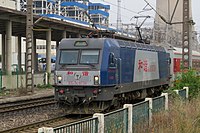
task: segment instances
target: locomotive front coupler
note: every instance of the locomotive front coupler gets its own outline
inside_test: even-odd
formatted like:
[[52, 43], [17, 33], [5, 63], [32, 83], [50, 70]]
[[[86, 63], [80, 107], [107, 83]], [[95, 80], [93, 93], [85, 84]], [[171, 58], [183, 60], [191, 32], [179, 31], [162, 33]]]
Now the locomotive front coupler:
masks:
[[89, 103], [93, 101], [96, 97], [92, 96], [93, 97], [84, 98], [82, 103], [84, 104], [85, 103]]

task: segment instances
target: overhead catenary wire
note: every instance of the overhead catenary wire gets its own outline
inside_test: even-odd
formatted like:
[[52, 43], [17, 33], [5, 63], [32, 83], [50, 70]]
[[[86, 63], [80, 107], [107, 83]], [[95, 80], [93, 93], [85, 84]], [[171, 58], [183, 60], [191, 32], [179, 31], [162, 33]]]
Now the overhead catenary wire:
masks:
[[170, 21], [170, 24], [172, 22], [174, 15], [178, 5], [179, 1], [180, 0], [177, 0], [176, 4], [173, 11]]
[[[138, 15], [139, 16], [143, 16], [143, 14], [147, 13], [144, 11], [149, 11], [151, 10], [155, 12], [162, 20], [163, 21], [165, 21], [163, 22], [170, 25], [173, 24], [181, 24], [181, 23], [177, 21], [179, 21], [177, 17], [174, 16], [176, 15], [171, 16], [171, 19], [172, 17], [174, 22], [174, 20], [178, 22], [173, 23], [175, 22], [171, 23], [173, 22], [170, 23], [170, 20], [166, 20], [163, 15], [162, 17], [163, 12], [164, 13], [165, 13], [167, 12], [162, 9], [158, 9], [160, 8], [158, 7], [157, 6], [155, 10], [154, 6], [155, 8], [155, 4], [153, 7], [151, 2], [150, 4], [148, 1], [149, 0], [145, 0], [147, 3], [142, 10], [145, 10], [143, 11], [137, 12], [139, 11], [134, 11], [125, 7], [120, 6], [120, 8], [127, 11]], [[100, 0], [102, 1], [109, 4], [114, 6], [117, 7], [117, 5], [112, 3], [113, 2], [110, 2], [106, 0]], [[177, 8], [178, 4], [176, 4], [174, 8], [174, 10]], [[122, 13], [123, 19], [124, 17], [128, 18], [126, 15], [125, 17]], [[155, 16], [152, 16], [150, 17], [155, 19]], [[111, 9], [110, 11], [112, 12]], [[117, 14], [116, 12], [115, 14]], [[162, 14], [160, 14], [161, 12]], [[159, 13], [158, 11], [159, 10]], [[175, 14], [175, 11], [174, 12]]]
[[[119, 8], [123, 9], [136, 14], [140, 14], [137, 12], [132, 10], [125, 7], [119, 6]], [[112, 3], [104, 0], [100, 0], [111, 5], [118, 7], [118, 5]]]
[[155, 12], [164, 22], [168, 24], [170, 22], [167, 22], [165, 18], [156, 11], [156, 9], [154, 9], [154, 7], [146, 0], [144, 0], [147, 4], [148, 5], [152, 8], [153, 12], [154, 10]]
[[[123, 9], [138, 15], [139, 16], [143, 16], [141, 13], [143, 12], [137, 12], [127, 8], [120, 6], [119, 8]], [[104, 0], [100, 0], [108, 4], [112, 5], [116, 7], [117, 7], [119, 6], [115, 4]], [[125, 15], [121, 14], [121, 16], [126, 17], [124, 18], [130, 19], [130, 17], [128, 17]], [[115, 12], [111, 10], [109, 11], [112, 12], [117, 15], [117, 12]], [[155, 17], [150, 15], [147, 16], [151, 16], [150, 17], [155, 19]], [[142, 8], [145, 9], [145, 8], [146, 7]]]
[[[166, 10], [165, 12], [162, 8], [160, 8], [157, 6], [151, 3], [152, 4], [148, 3], [153, 7], [156, 7], [159, 11], [160, 12], [161, 12], [165, 14], [167, 14]], [[173, 16], [173, 19], [177, 21], [179, 21], [179, 18]], [[177, 5], [178, 7], [178, 4]], [[147, 5], [146, 4], [146, 6], [147, 6]], [[152, 5], [153, 5], [154, 6], [152, 6]], [[154, 8], [154, 9], [155, 9], [156, 8]]]
[[159, 14], [153, 6], [146, 0], [144, 0], [152, 9], [152, 10], [156, 11], [155, 12], [165, 23], [170, 25], [175, 24], [181, 24], [184, 22], [173, 22], [172, 24], [172, 21], [174, 17], [175, 12], [177, 8], [179, 1], [180, 0], [177, 0], [175, 7], [173, 11], [173, 13], [171, 17], [170, 21], [167, 21], [163, 16]]
[[[140, 14], [144, 11], [141, 11], [137, 12], [132, 10], [125, 7], [120, 6], [120, 8], [128, 11], [134, 13], [138, 15], [142, 15]], [[160, 15], [150, 3], [145, 0], [143, 1], [147, 2], [147, 5], [146, 4], [144, 8], [143, 9], [143, 10], [147, 8], [147, 6], [152, 7], [150, 8], [155, 11], [158, 15]], [[100, 0], [102, 1], [109, 4], [114, 6], [116, 7], [119, 6], [115, 4], [107, 1], [105, 0]], [[150, 10], [150, 9], [149, 8], [149, 10]], [[163, 16], [163, 18], [164, 18], [164, 17]]]
[[[160, 16], [163, 21], [164, 19], [164, 22], [170, 23], [168, 22], [167, 22], [165, 18], [156, 11], [154, 7], [153, 8], [152, 4], [150, 4], [147, 0], [143, 0], [149, 4], [145, 5], [145, 8], [144, 6], [143, 10], [147, 8], [148, 6], [154, 9], [151, 9], [157, 12], [156, 13], [157, 15], [158, 13], [159, 18]], [[145, 12], [146, 11], [141, 11], [137, 12], [125, 7], [120, 6], [120, 8], [125, 10], [136, 14], [141, 15], [141, 13]], [[109, 2], [105, 0], [100, 0], [102, 1], [109, 4], [114, 6], [117, 7], [118, 5], [111, 2]], [[161, 10], [163, 9], [158, 8], [159, 10], [160, 11], [164, 13], [166, 13], [166, 11]], [[175, 20], [177, 20], [179, 19], [173, 16], [174, 21]], [[180, 24], [180, 22], [174, 22], [176, 23], [171, 23], [174, 24]], [[147, 10], [150, 11], [150, 9]], [[156, 17], [151, 17], [154, 18]]]

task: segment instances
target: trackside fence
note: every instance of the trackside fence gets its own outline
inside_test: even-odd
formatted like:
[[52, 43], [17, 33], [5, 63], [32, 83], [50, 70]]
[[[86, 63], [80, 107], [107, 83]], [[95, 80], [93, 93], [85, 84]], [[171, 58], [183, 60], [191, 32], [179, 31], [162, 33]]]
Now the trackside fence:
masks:
[[64, 125], [59, 127], [53, 128], [48, 128], [42, 127], [44, 128], [39, 128], [38, 131], [40, 133], [98, 133], [98, 118], [96, 117], [92, 117], [94, 118], [91, 118], [80, 121], [69, 124]]
[[189, 88], [187, 87], [183, 87], [183, 89], [181, 90], [175, 90], [175, 91], [181, 98], [185, 100], [188, 99], [189, 95]]
[[128, 130], [128, 108], [122, 108], [124, 109], [119, 109], [119, 110], [108, 113], [104, 115], [104, 133], [115, 133], [113, 132], [117, 133], [119, 132], [120, 133], [124, 133], [122, 132], [126, 133]]
[[[152, 115], [157, 112], [164, 110], [168, 110], [168, 93], [162, 93], [162, 95], [158, 97], [152, 98], [146, 98], [145, 101], [135, 104], [125, 104], [123, 108], [106, 114], [99, 113], [95, 113], [92, 118], [84, 120], [54, 128], [49, 128], [43, 127], [38, 129], [38, 133], [114, 133], [136, 133], [142, 129], [145, 130], [141, 132], [148, 132], [150, 131], [146, 131], [151, 124], [152, 120]], [[187, 86], [182, 89], [175, 92], [180, 95], [181, 98], [186, 99], [188, 98], [188, 94], [189, 90]]]

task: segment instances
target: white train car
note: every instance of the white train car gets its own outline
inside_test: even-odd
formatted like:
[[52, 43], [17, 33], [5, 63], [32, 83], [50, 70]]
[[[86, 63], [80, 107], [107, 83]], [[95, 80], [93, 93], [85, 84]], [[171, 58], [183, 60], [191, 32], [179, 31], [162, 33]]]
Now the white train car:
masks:
[[[181, 68], [182, 56], [182, 48], [180, 48], [174, 47], [173, 53], [174, 55], [172, 60], [173, 62], [173, 72], [176, 73], [181, 72]], [[192, 68], [198, 71], [200, 71], [200, 52], [194, 51], [193, 49], [192, 54]]]

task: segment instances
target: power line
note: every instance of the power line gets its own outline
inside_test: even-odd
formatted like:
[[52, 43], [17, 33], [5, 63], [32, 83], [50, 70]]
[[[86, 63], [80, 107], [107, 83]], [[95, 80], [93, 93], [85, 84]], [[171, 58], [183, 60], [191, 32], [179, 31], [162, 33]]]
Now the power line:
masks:
[[[128, 11], [136, 14], [141, 15], [141, 13], [145, 12], [146, 11], [141, 11], [137, 12], [127, 8], [120, 6], [120, 8]], [[109, 4], [114, 6], [117, 7], [119, 6], [115, 4], [107, 1], [105, 0], [100, 0], [102, 1]], [[154, 8], [151, 10], [155, 10], [157, 12], [153, 6], [148, 2], [147, 1], [148, 0], [143, 0], [147, 2], [147, 3], [149, 3], [149, 4], [146, 5], [143, 9], [147, 7], [148, 5], [152, 8]], [[157, 10], [158, 8], [160, 12], [161, 11], [163, 13], [167, 13], [167, 12], [157, 7]], [[175, 20], [178, 20], [178, 18], [174, 17]], [[165, 18], [164, 20], [166, 21]], [[158, 15], [160, 15], [159, 13]], [[155, 5], [154, 4], [154, 6], [155, 6]], [[149, 11], [149, 10], [148, 9], [148, 11]]]
[[[140, 14], [139, 13], [130, 9], [120, 6], [119, 7], [119, 8], [123, 9], [136, 14]], [[118, 7], [119, 6], [117, 5], [112, 3], [104, 0], [100, 0], [111, 5]]]
[[[128, 17], [125, 15], [121, 14], [121, 16], [123, 16], [125, 18], [130, 19], [130, 17]], [[112, 10], [108, 11], [111, 12], [117, 15], [117, 12], [111, 11]]]
[[[155, 5], [153, 6], [151, 5], [154, 5], [149, 3], [152, 7], [156, 7], [159, 11], [160, 12], [166, 14], [167, 14], [167, 12]], [[179, 21], [181, 20], [177, 20], [179, 19], [177, 17], [173, 17], [174, 20]], [[154, 8], [154, 9], [155, 9], [156, 8]]]

